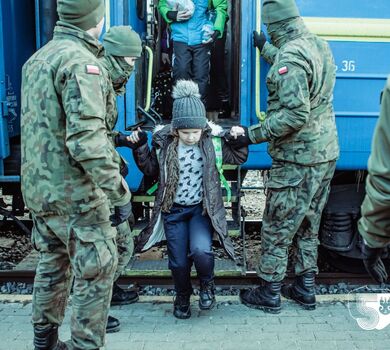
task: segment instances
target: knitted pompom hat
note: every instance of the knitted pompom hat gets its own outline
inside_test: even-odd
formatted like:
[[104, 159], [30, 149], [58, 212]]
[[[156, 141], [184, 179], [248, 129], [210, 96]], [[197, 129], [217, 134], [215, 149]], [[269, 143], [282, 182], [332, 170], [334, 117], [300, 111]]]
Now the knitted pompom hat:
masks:
[[173, 89], [172, 96], [174, 100], [172, 114], [172, 129], [204, 129], [207, 124], [206, 111], [200, 95], [198, 86], [193, 80], [178, 80]]

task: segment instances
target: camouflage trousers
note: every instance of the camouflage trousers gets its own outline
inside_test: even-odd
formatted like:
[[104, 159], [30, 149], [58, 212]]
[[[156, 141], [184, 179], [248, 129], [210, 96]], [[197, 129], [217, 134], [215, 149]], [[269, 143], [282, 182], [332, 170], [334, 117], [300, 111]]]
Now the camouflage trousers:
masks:
[[261, 235], [261, 251], [257, 273], [261, 279], [270, 282], [276, 282], [284, 279], [287, 267], [289, 247], [294, 243], [294, 266], [296, 275], [301, 275], [307, 272], [318, 272], [317, 264], [318, 246], [318, 234], [322, 212], [328, 198], [330, 190], [330, 183], [335, 170], [335, 161], [312, 166], [304, 166], [291, 163], [275, 161], [272, 166], [267, 184], [267, 193], [266, 206], [264, 211]]
[[74, 274], [72, 304], [71, 333], [73, 347], [80, 349], [95, 349], [104, 346], [105, 332], [111, 297], [113, 279], [117, 264], [117, 248], [115, 242], [116, 230], [112, 228], [109, 219], [110, 211], [107, 203], [85, 213], [66, 216], [41, 216], [33, 215], [34, 225], [32, 235], [32, 244], [39, 253], [39, 258], [34, 285], [32, 320], [33, 324], [52, 324], [61, 325], [70, 291], [72, 278]]
[[117, 226], [117, 232], [116, 241], [118, 252], [118, 262], [117, 269], [114, 276], [114, 281], [116, 281], [124, 271], [130, 260], [133, 255], [134, 249], [133, 235], [128, 221], [127, 220], [121, 224]]

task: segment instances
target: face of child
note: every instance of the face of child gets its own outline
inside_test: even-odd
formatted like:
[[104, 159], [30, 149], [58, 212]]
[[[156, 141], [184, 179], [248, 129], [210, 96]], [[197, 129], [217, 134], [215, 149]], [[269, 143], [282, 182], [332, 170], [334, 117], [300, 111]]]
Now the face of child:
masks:
[[201, 137], [202, 133], [202, 129], [180, 129], [178, 130], [177, 130], [180, 141], [187, 145], [194, 145], [198, 143]]

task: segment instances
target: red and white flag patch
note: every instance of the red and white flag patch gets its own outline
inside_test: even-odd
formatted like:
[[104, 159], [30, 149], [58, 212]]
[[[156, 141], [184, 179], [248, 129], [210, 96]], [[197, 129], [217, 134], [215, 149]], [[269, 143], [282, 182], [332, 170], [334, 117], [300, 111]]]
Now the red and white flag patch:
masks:
[[94, 65], [86, 65], [86, 68], [87, 74], [100, 75], [100, 70], [98, 66]]
[[278, 72], [280, 76], [281, 75], [286, 74], [288, 71], [288, 67], [286, 66], [282, 66], [284, 67], [279, 68]]

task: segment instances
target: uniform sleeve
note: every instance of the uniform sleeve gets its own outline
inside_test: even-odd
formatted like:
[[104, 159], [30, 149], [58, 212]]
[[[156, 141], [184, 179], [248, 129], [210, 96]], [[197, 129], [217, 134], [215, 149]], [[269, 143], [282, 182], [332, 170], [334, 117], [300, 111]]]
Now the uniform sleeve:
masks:
[[158, 9], [161, 15], [168, 24], [174, 22], [167, 17], [167, 12], [173, 10], [167, 5], [166, 0], [159, 0], [158, 5]]
[[308, 83], [307, 72], [300, 66], [289, 63], [281, 63], [276, 67], [271, 68], [274, 70], [272, 79], [276, 88], [278, 100], [280, 104], [280, 109], [267, 112], [267, 117], [264, 122], [250, 127], [249, 130], [249, 136], [252, 142], [257, 143], [268, 141], [286, 136], [302, 128], [308, 121], [310, 114], [310, 96]]
[[218, 30], [220, 33], [219, 39], [223, 36], [225, 26], [227, 15], [227, 0], [212, 0], [213, 6], [215, 8], [216, 12], [216, 18], [214, 24], [214, 30]]
[[387, 85], [383, 93], [381, 111], [373, 136], [372, 149], [368, 164], [368, 176], [366, 182], [366, 196], [361, 208], [362, 213], [362, 217], [359, 223], [359, 230], [361, 234], [370, 247], [377, 248], [387, 246], [390, 242], [390, 218], [389, 214], [390, 210], [390, 144], [390, 80], [388, 79]]
[[66, 116], [66, 145], [71, 156], [105, 193], [113, 205], [121, 206], [127, 203], [131, 197], [127, 184], [119, 173], [119, 165], [113, 161], [113, 155], [115, 151], [108, 137], [105, 122], [106, 107], [103, 89], [104, 83], [102, 75], [88, 74], [82, 71], [77, 71], [72, 73], [65, 83], [62, 90], [62, 99]]
[[266, 42], [261, 52], [261, 54], [266, 61], [270, 64], [272, 65], [274, 63], [276, 55], [277, 54], [279, 49], [270, 43], [268, 42]]

